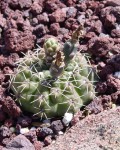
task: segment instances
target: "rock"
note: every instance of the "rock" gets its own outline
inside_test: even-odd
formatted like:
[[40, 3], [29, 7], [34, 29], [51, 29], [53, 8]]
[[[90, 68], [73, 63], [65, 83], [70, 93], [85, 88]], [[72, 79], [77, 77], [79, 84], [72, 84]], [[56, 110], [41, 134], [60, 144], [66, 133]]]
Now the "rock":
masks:
[[47, 136], [46, 138], [45, 136], [44, 143], [46, 146], [47, 146], [51, 144], [52, 142], [51, 136]]
[[6, 25], [6, 19], [2, 16], [4, 15], [0, 13], [0, 27], [5, 27]]
[[69, 7], [69, 8], [66, 13], [66, 17], [69, 18], [74, 18], [75, 17], [77, 13], [77, 9], [73, 7]]
[[19, 31], [16, 29], [11, 29], [13, 28], [6, 30], [5, 33], [5, 49], [6, 49], [11, 52], [24, 52], [28, 50], [33, 48], [34, 47], [35, 37], [36, 36], [32, 35], [32, 32], [27, 30], [25, 32]]
[[44, 35], [48, 32], [47, 26], [42, 25], [44, 24], [40, 24], [35, 27], [33, 32], [39, 37], [43, 36]]
[[12, 133], [9, 128], [5, 127], [6, 126], [1, 126], [0, 129], [0, 140], [2, 140], [7, 137], [10, 137]]
[[71, 113], [65, 113], [63, 118], [62, 121], [65, 126], [68, 126], [71, 121], [73, 117], [73, 114]]
[[94, 55], [101, 57], [105, 56], [106, 54], [112, 50], [114, 43], [112, 39], [111, 38], [103, 37], [96, 37], [92, 38], [90, 41], [89, 39], [88, 46], [88, 50]]
[[104, 111], [96, 115], [90, 115], [88, 116], [84, 119], [80, 121], [68, 131], [65, 135], [61, 136], [58, 137], [55, 143], [53, 143], [47, 147], [44, 147], [43, 150], [59, 150], [57, 149], [64, 150], [62, 149], [69, 150], [93, 150], [93, 149], [97, 150], [106, 149], [119, 150], [120, 146], [120, 126], [119, 128], [120, 122], [120, 107], [118, 107], [116, 108], [108, 111]]
[[112, 75], [108, 75], [107, 78], [107, 86], [113, 91], [111, 92], [115, 91], [120, 90], [120, 79], [118, 78], [116, 78]]
[[68, 30], [72, 29], [72, 25], [75, 25], [76, 24], [77, 26], [78, 22], [77, 24], [76, 19], [72, 18], [68, 18], [65, 22], [65, 28], [70, 29]]
[[37, 128], [36, 132], [38, 137], [40, 138], [44, 138], [49, 135], [52, 135], [53, 133], [52, 129], [45, 127], [41, 128]]
[[37, 18], [33, 18], [32, 21], [31, 25], [32, 24], [34, 26], [38, 25], [38, 19]]
[[70, 6], [74, 6], [76, 4], [77, 0], [65, 0], [66, 5], [70, 7]]
[[27, 138], [28, 139], [29, 139], [31, 143], [35, 143], [33, 142], [37, 141], [37, 137], [35, 129], [34, 131], [30, 131], [24, 134]]
[[59, 23], [54, 23], [50, 25], [50, 33], [55, 36], [57, 36], [59, 33], [60, 27]]
[[32, 120], [31, 118], [27, 116], [22, 116], [24, 117], [19, 117], [17, 123], [18, 124], [22, 125], [20, 126], [23, 127], [27, 127], [31, 124]]
[[61, 9], [57, 9], [56, 11], [49, 15], [49, 18], [51, 22], [56, 22], [57, 23], [65, 21], [66, 16], [66, 12]]
[[65, 7], [64, 3], [60, 2], [62, 1], [57, 0], [53, 0], [49, 1], [51, 0], [46, 0], [45, 3], [45, 10], [50, 13], [51, 13], [60, 8], [64, 8]]
[[85, 107], [85, 110], [87, 110], [87, 113], [90, 114], [97, 114], [103, 111], [103, 110], [107, 110], [111, 108], [111, 96], [109, 95], [102, 95], [104, 96], [99, 96], [93, 100], [90, 104]]
[[16, 105], [15, 101], [10, 97], [8, 95], [8, 97], [0, 101], [2, 102], [0, 102], [2, 105], [4, 113], [5, 112], [10, 116], [14, 117], [15, 118], [20, 116], [21, 112], [20, 108]]
[[21, 128], [20, 131], [21, 134], [24, 134], [29, 132], [29, 129], [27, 128]]
[[30, 7], [32, 4], [32, 0], [19, 0], [19, 4], [20, 8], [23, 8], [21, 9], [26, 8], [30, 8]]
[[31, 10], [30, 10], [33, 14], [34, 15], [38, 15], [42, 12], [42, 8], [38, 3], [34, 2], [31, 7]]
[[55, 120], [57, 121], [53, 121], [51, 124], [51, 127], [55, 133], [57, 133], [62, 130], [64, 129], [64, 127], [61, 121], [62, 120]]
[[45, 13], [43, 13], [39, 15], [37, 15], [38, 22], [41, 24], [45, 24], [49, 22], [49, 18], [47, 13], [43, 12]]
[[6, 148], [3, 148], [3, 150], [16, 150], [18, 149], [21, 150], [19, 149], [24, 150], [35, 150], [35, 148], [29, 140], [23, 135], [19, 135], [17, 136], [6, 145]]
[[34, 144], [35, 150], [42, 150], [43, 144], [39, 141], [35, 141]]
[[120, 29], [113, 29], [111, 32], [111, 36], [114, 38], [120, 38]]
[[112, 6], [115, 7], [116, 6], [120, 6], [120, 1], [118, 0], [106, 0], [106, 4], [104, 5], [108, 6]]

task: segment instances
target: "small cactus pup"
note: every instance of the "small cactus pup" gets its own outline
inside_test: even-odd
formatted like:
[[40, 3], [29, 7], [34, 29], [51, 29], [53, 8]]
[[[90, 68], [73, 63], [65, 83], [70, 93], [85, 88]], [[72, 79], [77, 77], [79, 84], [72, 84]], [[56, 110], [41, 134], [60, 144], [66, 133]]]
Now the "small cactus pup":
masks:
[[71, 39], [66, 42], [61, 46], [56, 39], [52, 38], [47, 39], [44, 44], [43, 49], [39, 48], [33, 52], [29, 52], [22, 58], [17, 62], [17, 67], [14, 75], [11, 75], [10, 86], [16, 98], [16, 101], [20, 104], [22, 109], [35, 115], [36, 115], [42, 119], [46, 118], [61, 117], [66, 113], [71, 113], [73, 114], [79, 110], [83, 106], [89, 103], [93, 99], [95, 95], [94, 86], [94, 74], [90, 65], [88, 61], [84, 55], [77, 51], [78, 47], [78, 40], [81, 35], [82, 37], [82, 32], [83, 28], [80, 26], [73, 34]]

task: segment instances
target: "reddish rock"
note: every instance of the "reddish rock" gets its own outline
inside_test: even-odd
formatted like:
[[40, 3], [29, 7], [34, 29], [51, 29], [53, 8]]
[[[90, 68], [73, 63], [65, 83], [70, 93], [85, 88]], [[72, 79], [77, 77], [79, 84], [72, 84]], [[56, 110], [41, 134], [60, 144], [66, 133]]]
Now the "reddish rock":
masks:
[[118, 0], [106, 0], [106, 4], [104, 5], [111, 6], [115, 6], [113, 7], [117, 6], [120, 6], [120, 1]]
[[32, 143], [35, 143], [33, 142], [37, 141], [37, 136], [35, 131], [29, 131], [29, 132], [24, 134], [27, 139]]
[[64, 8], [65, 6], [61, 1], [57, 0], [53, 0], [49, 1], [51, 0], [46, 0], [45, 3], [45, 7], [46, 11], [51, 13], [60, 8]]
[[111, 96], [113, 103], [120, 105], [120, 91], [118, 91], [116, 92], [111, 94]]
[[5, 80], [5, 75], [2, 73], [0, 73], [0, 84], [4, 82], [3, 81]]
[[38, 3], [34, 2], [31, 7], [31, 11], [33, 14], [34, 15], [38, 15], [42, 12], [42, 8]]
[[43, 144], [39, 141], [35, 141], [34, 144], [35, 150], [42, 150]]
[[44, 13], [41, 14], [37, 16], [38, 22], [42, 24], [45, 24], [49, 22], [48, 14], [44, 12]]
[[113, 29], [111, 32], [111, 36], [114, 38], [120, 38], [120, 29]]
[[106, 54], [112, 50], [114, 43], [112, 39], [111, 38], [103, 37], [96, 37], [92, 38], [90, 41], [89, 39], [88, 45], [88, 49], [93, 55], [101, 57], [106, 56]]
[[73, 127], [75, 124], [76, 124], [84, 117], [82, 111], [78, 111], [73, 117], [70, 123]]
[[47, 146], [51, 144], [52, 142], [51, 136], [47, 136], [46, 138], [45, 136], [44, 142], [45, 146]]
[[72, 25], [76, 25], [74, 24], [78, 25], [77, 21], [75, 20], [77, 19], [72, 18], [68, 18], [65, 22], [65, 28], [70, 29], [72, 29]]
[[2, 16], [4, 15], [0, 13], [0, 27], [5, 27], [6, 25], [6, 19]]
[[94, 99], [89, 105], [85, 107], [85, 110], [89, 111], [88, 112], [88, 114], [97, 114], [103, 111], [103, 110], [107, 110], [111, 108], [112, 107], [111, 104], [111, 96], [109, 95], [102, 95], [104, 96], [99, 96], [95, 98]]
[[114, 92], [115, 91], [120, 90], [120, 79], [116, 78], [111, 75], [108, 75], [107, 79], [107, 83], [108, 87], [112, 88]]
[[69, 18], [74, 18], [75, 17], [77, 13], [77, 9], [73, 7], [69, 7], [69, 8], [66, 12], [66, 17]]
[[77, 0], [65, 0], [66, 5], [69, 6], [74, 6], [76, 4]]
[[55, 23], [63, 22], [65, 20], [66, 16], [66, 12], [64, 11], [62, 10], [64, 9], [57, 9], [56, 11], [49, 15], [49, 18], [51, 22], [57, 22]]
[[55, 36], [57, 36], [59, 33], [60, 27], [59, 23], [54, 23], [50, 25], [50, 33]]
[[2, 105], [4, 113], [5, 112], [10, 116], [14, 117], [15, 118], [19, 116], [20, 116], [21, 110], [20, 109], [16, 104], [12, 98], [8, 96], [7, 98], [1, 100], [0, 102]]
[[77, 9], [82, 12], [85, 12], [87, 8], [87, 6], [85, 2], [83, 0], [83, 2], [77, 5]]
[[120, 137], [118, 133], [120, 132], [120, 126], [119, 128], [120, 120], [120, 107], [118, 107], [118, 108], [107, 111], [103, 111], [103, 112], [96, 115], [90, 115], [84, 119], [80, 121], [74, 126], [64, 135], [57, 138], [56, 142], [47, 147], [44, 147], [43, 150], [59, 150], [57, 149], [64, 150], [62, 149], [69, 150], [89, 150], [96, 149], [94, 150], [101, 149], [100, 147], [102, 147], [102, 149], [112, 149], [119, 150], [120, 143], [119, 141], [119, 137]]
[[0, 55], [0, 67], [4, 67], [6, 64], [6, 58], [2, 55]]
[[4, 123], [4, 127], [5, 126], [9, 128], [14, 125], [14, 120], [11, 118], [7, 119], [6, 119]]
[[90, 30], [94, 31], [94, 32], [99, 34], [103, 32], [103, 26], [101, 21], [99, 20], [98, 20], [94, 22], [95, 23], [91, 25], [91, 29]]
[[3, 69], [3, 73], [6, 75], [8, 75], [13, 74], [13, 70], [8, 66], [5, 66]]
[[6, 29], [5, 36], [5, 49], [9, 50], [7, 51], [16, 52], [24, 52], [33, 48], [34, 47], [35, 37], [36, 36], [32, 35], [32, 32], [27, 30], [25, 32], [19, 31], [16, 29], [8, 29], [7, 31]]
[[30, 8], [30, 7], [32, 4], [32, 0], [19, 0], [19, 4], [20, 8], [23, 8], [21, 9], [26, 8]]
[[110, 28], [114, 27], [114, 25], [116, 21], [116, 19], [114, 15], [113, 14], [109, 15], [110, 14], [106, 15], [105, 22], [104, 23], [105, 27], [110, 27]]

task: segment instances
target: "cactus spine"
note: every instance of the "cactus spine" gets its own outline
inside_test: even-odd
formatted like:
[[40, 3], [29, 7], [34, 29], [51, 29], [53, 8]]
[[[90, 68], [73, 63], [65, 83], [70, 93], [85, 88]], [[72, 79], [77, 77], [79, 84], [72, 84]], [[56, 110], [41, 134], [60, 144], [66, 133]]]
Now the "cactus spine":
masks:
[[83, 29], [81, 25], [73, 34], [71, 39], [65, 43], [63, 47], [58, 43], [58, 41], [52, 38], [47, 39], [44, 44], [43, 49], [38, 49], [34, 52], [30, 54], [29, 52], [22, 58], [17, 62], [18, 66], [15, 73], [11, 78], [11, 87], [16, 97], [17, 102], [20, 104], [23, 109], [36, 115], [42, 118], [40, 119], [46, 118], [50, 118], [59, 116], [63, 116], [66, 112], [70, 112], [74, 114], [81, 107], [85, 105], [90, 102], [95, 95], [94, 86], [93, 84], [94, 80], [93, 75], [94, 77], [92, 70], [90, 73], [90, 68], [91, 68], [86, 59], [80, 52], [77, 52], [78, 47], [78, 40], [81, 35], [82, 37], [82, 33]]

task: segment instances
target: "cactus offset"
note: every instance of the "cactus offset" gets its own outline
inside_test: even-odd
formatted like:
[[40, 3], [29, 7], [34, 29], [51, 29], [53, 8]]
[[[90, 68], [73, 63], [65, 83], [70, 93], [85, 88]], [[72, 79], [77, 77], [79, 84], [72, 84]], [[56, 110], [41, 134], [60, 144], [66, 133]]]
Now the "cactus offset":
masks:
[[92, 71], [90, 71], [91, 68], [86, 59], [80, 52], [77, 52], [77, 48], [79, 36], [82, 36], [82, 27], [80, 26], [73, 34], [71, 39], [65, 43], [63, 47], [58, 43], [55, 39], [51, 38], [45, 41], [44, 45], [44, 49], [37, 50], [31, 54], [29, 52], [22, 58], [17, 63], [18, 67], [14, 76], [12, 74], [11, 83], [10, 85], [16, 97], [17, 102], [20, 104], [23, 109], [36, 115], [42, 118], [50, 118], [59, 116], [63, 116], [67, 112], [74, 113], [79, 110], [79, 108], [85, 105], [90, 102], [95, 95], [94, 86], [93, 84], [94, 80], [94, 75]]

